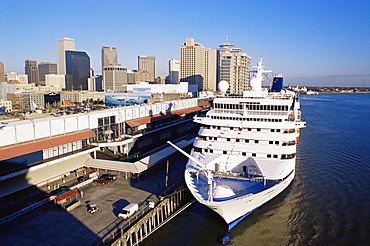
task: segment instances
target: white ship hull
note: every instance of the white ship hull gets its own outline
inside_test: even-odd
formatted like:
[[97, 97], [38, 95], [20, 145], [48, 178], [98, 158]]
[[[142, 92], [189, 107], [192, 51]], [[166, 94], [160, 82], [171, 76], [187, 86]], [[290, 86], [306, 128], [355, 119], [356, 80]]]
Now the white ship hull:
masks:
[[258, 193], [254, 194], [249, 194], [239, 197], [234, 198], [226, 201], [211, 201], [205, 200], [200, 196], [195, 185], [194, 187], [194, 180], [192, 180], [191, 176], [188, 171], [186, 174], [187, 178], [185, 179], [188, 187], [195, 198], [202, 204], [208, 207], [220, 215], [225, 221], [228, 225], [228, 229], [231, 230], [237, 223], [248, 215], [255, 210], [275, 197], [279, 194], [286, 189], [293, 180], [295, 175], [295, 171], [293, 171], [287, 178], [271, 187], [268, 188]]
[[[281, 74], [275, 76], [273, 86], [269, 91], [261, 87], [261, 82], [266, 72], [263, 68], [261, 59], [257, 66], [256, 76], [250, 80], [251, 90], [244, 92], [242, 96], [224, 96], [216, 97], [213, 101], [213, 106], [205, 116], [194, 117], [194, 122], [201, 124], [198, 136], [194, 141], [191, 154], [183, 153], [190, 158], [186, 166], [185, 177], [186, 184], [193, 195], [198, 201], [218, 213], [226, 222], [230, 229], [247, 215], [281, 193], [291, 182], [294, 178], [295, 173], [296, 147], [299, 141], [300, 129], [305, 127], [306, 122], [301, 120], [300, 107], [298, 97], [294, 92], [283, 89]], [[225, 81], [223, 91], [228, 89]], [[180, 151], [184, 152], [175, 146]]]

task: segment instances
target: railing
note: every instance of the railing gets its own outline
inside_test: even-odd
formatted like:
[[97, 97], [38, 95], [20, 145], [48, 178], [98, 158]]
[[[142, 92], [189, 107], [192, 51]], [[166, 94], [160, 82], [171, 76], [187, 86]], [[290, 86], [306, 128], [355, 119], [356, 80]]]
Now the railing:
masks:
[[0, 225], [7, 222], [12, 220], [28, 212], [45, 204], [53, 200], [53, 197], [49, 197], [49, 198], [44, 199], [41, 201], [35, 203], [10, 215], [0, 219]]
[[213, 113], [232, 114], [239, 114], [244, 116], [247, 115], [257, 115], [276, 116], [284, 116], [288, 115], [288, 111], [274, 111], [268, 110], [270, 111], [254, 110], [245, 110], [247, 111], [241, 110], [235, 110], [219, 109], [215, 109], [211, 112]]

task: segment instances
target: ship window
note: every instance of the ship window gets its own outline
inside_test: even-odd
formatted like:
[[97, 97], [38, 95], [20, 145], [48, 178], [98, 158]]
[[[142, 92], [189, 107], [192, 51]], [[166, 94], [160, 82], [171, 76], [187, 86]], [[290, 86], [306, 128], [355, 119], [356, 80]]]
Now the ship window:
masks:
[[256, 157], [256, 153], [252, 153], [252, 157]]
[[230, 130], [233, 130], [235, 128], [231, 127], [230, 126]]
[[275, 141], [275, 144], [278, 145], [279, 145], [279, 141]]
[[269, 131], [274, 132], [275, 132], [275, 129], [272, 129]]
[[213, 151], [214, 150], [210, 149], [210, 153], [213, 153]]
[[219, 131], [221, 127], [219, 126], [217, 126], [217, 128]]
[[249, 143], [249, 140], [247, 139], [245, 139], [245, 143]]
[[208, 151], [208, 149], [204, 149], [204, 152], [207, 153]]
[[201, 151], [202, 153], [201, 148], [194, 147], [194, 152], [200, 152], [201, 154]]
[[273, 155], [273, 158], [278, 158], [278, 155]]
[[227, 154], [227, 151], [223, 151], [223, 154]]
[[240, 139], [236, 139], [236, 142], [240, 142]]
[[251, 131], [253, 129], [249, 128], [248, 127], [248, 131]]
[[269, 141], [269, 144], [273, 144], [273, 141]]
[[246, 156], [246, 152], [242, 152], [242, 156]]
[[259, 140], [256, 140], [253, 142], [258, 143], [259, 143]]
[[214, 137], [214, 140], [217, 140], [217, 137]]
[[257, 131], [260, 132], [262, 130], [259, 128], [257, 128]]
[[230, 138], [227, 138], [227, 141], [230, 141]]
[[280, 129], [276, 129], [277, 132], [281, 132], [281, 130]]
[[271, 158], [271, 154], [267, 154], [267, 158]]

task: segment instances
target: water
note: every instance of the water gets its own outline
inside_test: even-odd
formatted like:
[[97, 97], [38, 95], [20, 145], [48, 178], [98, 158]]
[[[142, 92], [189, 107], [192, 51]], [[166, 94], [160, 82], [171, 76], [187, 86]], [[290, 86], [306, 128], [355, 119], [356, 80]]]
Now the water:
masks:
[[[307, 127], [301, 131], [301, 141], [298, 145], [296, 178], [288, 189], [253, 213], [237, 225], [231, 232], [232, 242], [228, 245], [370, 245], [370, 94], [321, 94], [300, 96], [301, 102], [302, 118], [307, 119]], [[227, 231], [227, 227], [223, 220], [215, 213], [199, 203], [195, 203], [144, 241], [144, 246], [153, 245], [220, 245], [217, 241], [220, 235]]]

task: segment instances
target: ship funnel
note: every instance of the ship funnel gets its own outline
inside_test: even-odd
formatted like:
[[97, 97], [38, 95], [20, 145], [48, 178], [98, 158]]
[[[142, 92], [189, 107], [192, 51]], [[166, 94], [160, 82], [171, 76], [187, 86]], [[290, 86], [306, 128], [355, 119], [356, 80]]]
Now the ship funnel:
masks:
[[277, 75], [276, 73], [273, 79], [273, 83], [270, 91], [273, 92], [280, 92], [282, 90], [283, 86], [283, 75], [281, 73], [277, 73]]

